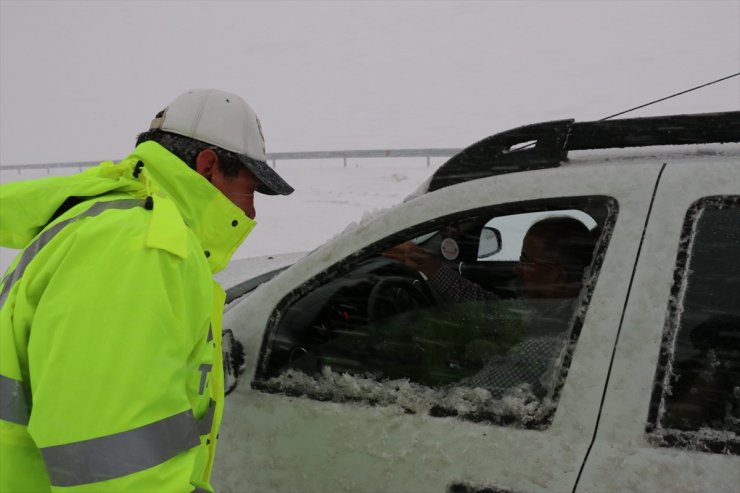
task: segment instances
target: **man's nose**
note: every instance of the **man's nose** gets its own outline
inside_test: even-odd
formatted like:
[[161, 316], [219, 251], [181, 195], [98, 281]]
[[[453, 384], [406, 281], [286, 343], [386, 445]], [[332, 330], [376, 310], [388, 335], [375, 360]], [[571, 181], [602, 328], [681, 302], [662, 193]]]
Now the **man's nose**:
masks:
[[254, 195], [255, 194], [251, 193], [240, 194], [236, 203], [236, 204], [247, 216], [254, 220], [256, 216], [256, 210], [254, 204]]
[[253, 204], [253, 202], [251, 202], [251, 203], [241, 208], [250, 219], [255, 220], [256, 216], [256, 210]]

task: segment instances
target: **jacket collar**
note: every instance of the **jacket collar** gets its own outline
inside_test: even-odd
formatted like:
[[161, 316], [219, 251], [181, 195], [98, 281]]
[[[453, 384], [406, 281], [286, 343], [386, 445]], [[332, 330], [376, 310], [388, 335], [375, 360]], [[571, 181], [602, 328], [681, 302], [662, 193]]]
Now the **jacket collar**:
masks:
[[153, 196], [154, 210], [157, 210], [157, 203], [165, 201], [173, 202], [186, 225], [195, 233], [208, 260], [212, 272], [218, 272], [224, 268], [236, 250], [255, 226], [255, 222], [203, 177], [166, 149], [156, 142], [148, 141], [139, 145], [132, 154], [119, 164], [126, 166], [135, 166], [140, 160], [144, 165], [140, 175], [145, 183], [148, 193]]
[[[143, 199], [150, 195], [154, 201], [146, 244], [151, 247], [162, 248], [185, 258], [189, 252], [186, 225], [194, 232], [213, 272], [221, 271], [256, 223], [248, 217], [215, 187], [162, 146], [154, 142], [144, 142], [128, 157], [117, 164], [107, 161], [75, 175], [52, 177], [3, 184], [0, 188], [0, 246], [20, 249], [25, 248], [50, 222], [62, 205], [71, 197], [82, 199], [82, 204], [72, 208], [54, 220], [59, 222], [67, 216], [78, 214], [86, 198], [106, 199], [129, 197]], [[139, 161], [145, 164], [140, 172], [133, 173]]]

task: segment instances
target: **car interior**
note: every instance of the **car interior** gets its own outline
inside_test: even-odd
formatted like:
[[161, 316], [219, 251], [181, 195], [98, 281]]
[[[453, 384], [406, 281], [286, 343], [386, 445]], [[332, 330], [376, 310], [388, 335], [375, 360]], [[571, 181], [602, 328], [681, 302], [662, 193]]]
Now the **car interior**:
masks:
[[[510, 241], [521, 242], [522, 230], [515, 234], [486, 226], [496, 217], [546, 212], [552, 215], [575, 210], [587, 214], [600, 230], [616, 213], [616, 204], [604, 197], [580, 197], [575, 198], [512, 204], [504, 207], [489, 208], [449, 217], [389, 237], [358, 252], [354, 259], [329, 269], [288, 297], [278, 311], [280, 315], [262, 358], [258, 379], [265, 380], [292, 369], [311, 375], [319, 374], [328, 367], [333, 371], [381, 379], [405, 378], [429, 387], [438, 387], [454, 383], [480, 369], [482, 361], [468, 361], [462, 355], [468, 342], [483, 337], [486, 321], [479, 314], [481, 303], [445, 304], [429, 285], [424, 275], [402, 263], [383, 256], [385, 249], [409, 239], [440, 259], [449, 268], [494, 294], [497, 300], [516, 300], [520, 295], [513, 269], [519, 258], [496, 260], [496, 254]], [[517, 336], [500, 330], [496, 343], [498, 347], [509, 347]], [[451, 237], [457, 246], [454, 256], [441, 253], [443, 241]]]

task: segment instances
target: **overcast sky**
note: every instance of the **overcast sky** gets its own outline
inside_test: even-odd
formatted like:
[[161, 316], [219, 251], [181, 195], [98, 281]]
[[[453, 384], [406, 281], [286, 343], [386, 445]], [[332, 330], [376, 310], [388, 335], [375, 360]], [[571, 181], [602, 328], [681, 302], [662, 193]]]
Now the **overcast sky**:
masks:
[[[383, 148], [462, 147], [497, 131], [536, 121], [573, 117], [583, 120], [599, 118], [740, 71], [740, 1], [701, 1], [351, 2], [47, 1], [0, 1], [0, 165], [97, 160], [125, 157], [132, 148], [136, 133], [145, 130], [154, 114], [180, 93], [195, 87], [216, 87], [238, 93], [254, 107], [263, 122], [268, 152]], [[633, 115], [740, 110], [740, 76], [702, 90], [637, 112]]]

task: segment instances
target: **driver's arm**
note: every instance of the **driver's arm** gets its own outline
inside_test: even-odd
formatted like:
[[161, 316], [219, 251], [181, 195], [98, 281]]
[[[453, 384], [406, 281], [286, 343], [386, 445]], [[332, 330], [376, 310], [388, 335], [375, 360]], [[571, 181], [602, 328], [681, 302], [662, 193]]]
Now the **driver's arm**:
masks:
[[440, 261], [434, 256], [411, 241], [407, 241], [385, 251], [383, 255], [389, 258], [399, 261], [412, 268], [423, 273], [429, 280], [435, 275], [442, 265]]
[[442, 264], [439, 259], [411, 241], [407, 241], [385, 251], [384, 256], [401, 262], [423, 273], [426, 277], [430, 286], [441, 296], [444, 301], [453, 303], [494, 299], [499, 299], [495, 294], [484, 289], [479, 285], [466, 279]]
[[463, 277], [448, 267], [444, 266], [440, 266], [432, 277], [429, 278], [428, 283], [432, 289], [440, 295], [446, 302], [455, 303], [500, 299], [497, 295], [490, 291], [487, 291], [478, 284]]

